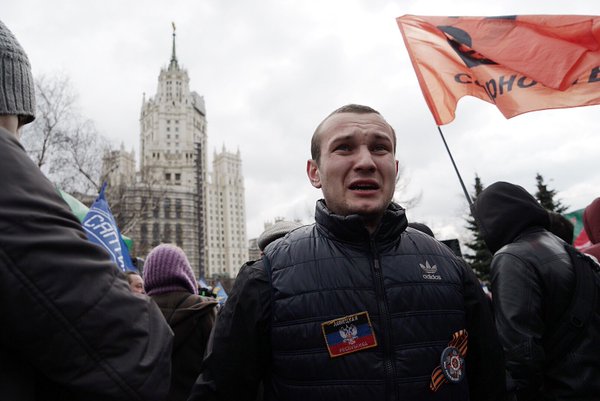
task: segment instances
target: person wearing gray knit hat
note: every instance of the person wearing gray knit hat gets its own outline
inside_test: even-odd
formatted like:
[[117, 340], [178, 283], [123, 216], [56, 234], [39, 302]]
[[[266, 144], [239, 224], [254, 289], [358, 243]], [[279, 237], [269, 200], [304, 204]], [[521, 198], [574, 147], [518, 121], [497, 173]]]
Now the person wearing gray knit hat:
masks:
[[33, 121], [35, 117], [35, 96], [34, 83], [29, 60], [25, 52], [13, 34], [1, 20], [0, 23], [0, 116], [17, 116], [18, 120], [18, 127]]
[[262, 252], [266, 247], [268, 245], [274, 241], [284, 236], [289, 232], [303, 225], [299, 222], [291, 221], [278, 221], [266, 228], [261, 234], [257, 241], [257, 245]]
[[198, 295], [198, 290], [195, 277], [191, 266], [183, 250], [175, 245], [167, 244], [161, 244], [153, 249], [147, 256], [144, 266], [144, 287], [148, 295], [156, 295], [170, 292], [183, 291]]
[[0, 278], [2, 333], [0, 340], [0, 398], [8, 400], [131, 400], [164, 401], [171, 388], [173, 333], [157, 304], [146, 295], [134, 296], [123, 273], [112, 260], [106, 251], [88, 240], [80, 222], [52, 184], [28, 155], [19, 141], [19, 129], [34, 119], [34, 85], [27, 55], [13, 34], [4, 23], [0, 21], [0, 180], [2, 187], [0, 194]]

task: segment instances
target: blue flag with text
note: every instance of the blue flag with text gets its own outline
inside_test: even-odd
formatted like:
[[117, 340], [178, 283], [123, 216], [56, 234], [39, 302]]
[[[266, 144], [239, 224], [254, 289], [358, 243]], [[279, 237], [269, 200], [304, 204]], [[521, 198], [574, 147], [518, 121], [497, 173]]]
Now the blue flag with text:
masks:
[[97, 198], [82, 221], [82, 225], [86, 233], [89, 240], [104, 247], [108, 252], [119, 268], [124, 271], [137, 271], [133, 265], [126, 246], [123, 240], [104, 194], [106, 186], [105, 182]]

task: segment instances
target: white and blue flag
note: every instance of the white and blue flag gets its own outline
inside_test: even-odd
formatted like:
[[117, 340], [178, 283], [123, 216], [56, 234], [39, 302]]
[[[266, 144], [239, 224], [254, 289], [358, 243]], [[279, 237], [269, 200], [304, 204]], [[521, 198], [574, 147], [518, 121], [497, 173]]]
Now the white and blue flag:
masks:
[[104, 183], [100, 192], [97, 198], [82, 221], [82, 225], [86, 233], [89, 240], [104, 247], [121, 270], [126, 271], [138, 271], [133, 265], [127, 248], [123, 240], [104, 194], [106, 183]]

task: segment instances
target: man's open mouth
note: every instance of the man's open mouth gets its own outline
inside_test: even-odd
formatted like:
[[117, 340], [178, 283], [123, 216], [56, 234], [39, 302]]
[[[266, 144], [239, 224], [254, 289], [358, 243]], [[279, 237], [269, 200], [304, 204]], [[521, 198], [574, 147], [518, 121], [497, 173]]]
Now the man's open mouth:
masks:
[[350, 190], [367, 191], [375, 190], [379, 189], [379, 186], [376, 184], [371, 184], [364, 183], [360, 184], [354, 184], [350, 186]]

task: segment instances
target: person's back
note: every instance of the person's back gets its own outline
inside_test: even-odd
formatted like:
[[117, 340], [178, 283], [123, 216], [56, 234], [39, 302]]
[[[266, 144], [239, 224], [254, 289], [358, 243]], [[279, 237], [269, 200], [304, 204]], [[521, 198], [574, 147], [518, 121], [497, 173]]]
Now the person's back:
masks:
[[89, 242], [79, 222], [51, 184], [27, 155], [18, 140], [18, 128], [34, 118], [33, 81], [26, 55], [8, 28], [0, 21], [0, 86], [0, 181], [2, 185], [0, 196], [0, 311], [3, 320], [0, 335], [0, 398], [17, 401], [50, 400], [161, 400], [167, 391], [170, 377], [170, 355], [172, 335], [158, 308], [148, 299], [132, 295], [124, 277], [104, 249]]
[[512, 184], [499, 182], [491, 185], [479, 195], [474, 208], [474, 214], [482, 231], [484, 240], [494, 255], [491, 271], [493, 300], [497, 326], [505, 351], [507, 370], [519, 400], [555, 399], [560, 400], [584, 400], [597, 399], [600, 394], [600, 327], [591, 325], [566, 353], [558, 354], [549, 344], [573, 298], [575, 285], [575, 276], [572, 262], [562, 240], [548, 231], [549, 221], [547, 213], [532, 196], [522, 188]]
[[183, 250], [173, 245], [164, 244], [156, 247], [149, 253], [144, 266], [144, 284], [146, 292], [157, 304], [174, 333], [174, 341], [172, 355], [172, 373], [169, 394], [166, 400], [171, 401], [186, 400], [190, 393], [192, 386], [200, 371], [200, 367], [208, 339], [216, 318], [216, 300], [199, 296], [195, 276]]

